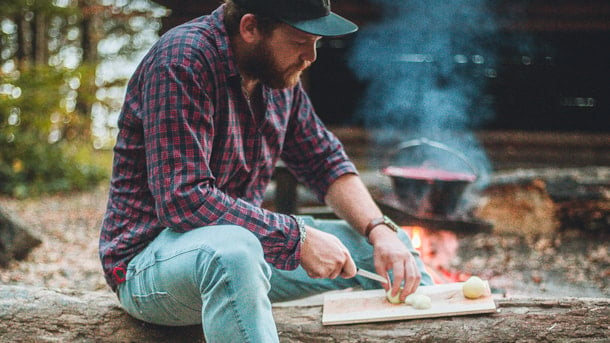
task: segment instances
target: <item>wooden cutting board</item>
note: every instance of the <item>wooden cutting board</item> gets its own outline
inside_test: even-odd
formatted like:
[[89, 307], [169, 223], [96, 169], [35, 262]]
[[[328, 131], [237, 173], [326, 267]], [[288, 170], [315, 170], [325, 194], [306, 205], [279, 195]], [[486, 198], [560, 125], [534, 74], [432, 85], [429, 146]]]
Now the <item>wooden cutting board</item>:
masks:
[[486, 287], [486, 294], [480, 298], [472, 300], [464, 297], [462, 291], [463, 282], [443, 284], [428, 286], [420, 286], [416, 292], [427, 295], [431, 298], [432, 304], [430, 309], [420, 310], [404, 304], [392, 304], [387, 301], [384, 289], [333, 293], [324, 296], [323, 315], [322, 321], [323, 325], [332, 325], [415, 319], [486, 313], [496, 312], [496, 306], [491, 294], [488, 282], [484, 280]]

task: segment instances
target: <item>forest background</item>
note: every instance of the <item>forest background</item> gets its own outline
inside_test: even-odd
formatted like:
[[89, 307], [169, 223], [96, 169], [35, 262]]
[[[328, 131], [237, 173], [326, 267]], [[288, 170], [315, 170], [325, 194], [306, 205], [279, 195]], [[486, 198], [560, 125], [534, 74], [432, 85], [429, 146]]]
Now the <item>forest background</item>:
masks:
[[166, 9], [148, 0], [0, 0], [0, 126], [0, 194], [20, 198], [52, 193], [90, 189], [109, 177], [112, 154], [111, 150], [116, 134], [116, 120], [124, 94], [126, 82], [142, 55], [158, 38], [162, 17], [168, 14]]

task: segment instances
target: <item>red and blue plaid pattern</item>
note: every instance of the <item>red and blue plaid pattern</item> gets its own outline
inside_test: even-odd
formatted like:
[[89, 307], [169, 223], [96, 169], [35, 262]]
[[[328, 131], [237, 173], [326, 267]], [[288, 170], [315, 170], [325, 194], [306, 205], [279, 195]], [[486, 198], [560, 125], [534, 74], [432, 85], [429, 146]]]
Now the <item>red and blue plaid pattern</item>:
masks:
[[310, 101], [300, 84], [291, 89], [275, 90], [264, 87], [262, 91], [266, 113], [258, 117], [251, 112], [241, 90], [239, 74], [222, 21], [224, 10], [223, 5], [210, 15], [196, 19], [166, 33], [143, 59], [128, 84], [126, 96], [120, 116], [108, 205], [100, 236], [100, 255], [107, 282], [113, 290], [122, 282], [128, 262], [142, 250], [167, 226], [180, 232], [210, 225], [232, 224], [247, 228], [259, 238], [268, 262], [281, 269], [295, 269], [300, 262], [299, 232], [295, 221], [289, 216], [272, 212], [260, 207], [266, 186], [270, 182], [275, 164], [280, 158], [300, 181], [309, 187], [322, 199], [331, 183], [342, 174], [357, 172], [336, 137], [327, 130], [315, 114]]

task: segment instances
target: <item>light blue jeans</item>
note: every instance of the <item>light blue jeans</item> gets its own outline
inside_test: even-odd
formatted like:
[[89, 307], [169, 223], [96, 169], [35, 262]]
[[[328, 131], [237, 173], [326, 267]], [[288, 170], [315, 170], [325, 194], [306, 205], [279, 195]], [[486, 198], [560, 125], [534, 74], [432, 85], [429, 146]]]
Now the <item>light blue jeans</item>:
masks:
[[[261, 245], [253, 233], [238, 226], [223, 225], [204, 227], [181, 234], [167, 228], [129, 263], [125, 282], [119, 285], [119, 297], [123, 308], [133, 317], [155, 324], [174, 326], [201, 324], [207, 343], [224, 342], [279, 342], [271, 308], [272, 302], [296, 299], [326, 291], [356, 287], [367, 289], [380, 288], [380, 283], [359, 276], [349, 279], [311, 279], [301, 267], [291, 271], [285, 271], [274, 268], [265, 262]], [[342, 220], [317, 220], [305, 218], [307, 224], [337, 236], [349, 250], [357, 266], [374, 271], [372, 246], [359, 234]], [[432, 284], [432, 279], [424, 270], [422, 261], [416, 256], [422, 275], [421, 285]], [[409, 249], [414, 252], [410, 240], [404, 232], [399, 232], [400, 237]]]

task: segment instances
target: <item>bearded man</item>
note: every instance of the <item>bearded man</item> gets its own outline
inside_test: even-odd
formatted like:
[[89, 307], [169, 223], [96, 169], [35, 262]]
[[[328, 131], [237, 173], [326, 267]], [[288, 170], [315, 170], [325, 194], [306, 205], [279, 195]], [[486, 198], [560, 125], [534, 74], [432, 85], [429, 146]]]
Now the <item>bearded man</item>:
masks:
[[[278, 336], [271, 309], [272, 302], [299, 298], [325, 291], [353, 287], [391, 289], [403, 299], [420, 285], [432, 283], [408, 237], [380, 212], [337, 138], [322, 124], [301, 84], [300, 75], [316, 58], [316, 43], [324, 36], [341, 36], [358, 30], [356, 25], [330, 11], [329, 0], [228, 0], [212, 13], [179, 26], [164, 34], [145, 56], [130, 81], [120, 116], [108, 205], [100, 237], [100, 256], [107, 283], [117, 294], [124, 309], [135, 318], [155, 324], [177, 326], [201, 323], [206, 342], [278, 342]], [[341, 220], [324, 220], [276, 213], [261, 207], [264, 191], [280, 158], [294, 175], [332, 208]], [[391, 285], [355, 276], [358, 266], [391, 278]]]

